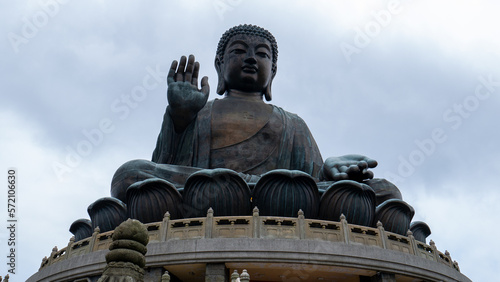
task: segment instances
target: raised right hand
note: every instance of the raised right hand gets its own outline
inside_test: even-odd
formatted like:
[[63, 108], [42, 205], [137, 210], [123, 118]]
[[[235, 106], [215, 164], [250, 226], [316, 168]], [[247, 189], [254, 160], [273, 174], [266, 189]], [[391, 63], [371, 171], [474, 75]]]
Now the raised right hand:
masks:
[[185, 56], [182, 56], [179, 63], [175, 59], [172, 63], [167, 76], [167, 83], [168, 87], [167, 92], [167, 97], [169, 105], [169, 111], [177, 131], [181, 131], [195, 118], [197, 113], [204, 107], [208, 99], [209, 91], [208, 77], [203, 77], [201, 81], [201, 89], [198, 88], [198, 76], [200, 66], [198, 62], [195, 62], [195, 57], [191, 54], [187, 60]]

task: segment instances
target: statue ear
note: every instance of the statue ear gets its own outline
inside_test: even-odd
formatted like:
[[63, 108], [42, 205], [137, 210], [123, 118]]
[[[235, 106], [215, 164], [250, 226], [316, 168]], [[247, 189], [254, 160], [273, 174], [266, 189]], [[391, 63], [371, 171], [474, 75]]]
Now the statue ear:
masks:
[[276, 69], [272, 72], [272, 76], [271, 79], [269, 83], [264, 90], [264, 94], [266, 101], [271, 101], [272, 99], [272, 95], [271, 90], [272, 86], [272, 82], [276, 74], [277, 69]]
[[218, 81], [216, 93], [217, 93], [220, 95], [224, 95], [226, 91], [226, 87], [223, 75], [222, 66], [223, 68], [222, 63], [217, 56], [214, 63], [215, 64], [215, 68], [217, 72], [218, 76]]

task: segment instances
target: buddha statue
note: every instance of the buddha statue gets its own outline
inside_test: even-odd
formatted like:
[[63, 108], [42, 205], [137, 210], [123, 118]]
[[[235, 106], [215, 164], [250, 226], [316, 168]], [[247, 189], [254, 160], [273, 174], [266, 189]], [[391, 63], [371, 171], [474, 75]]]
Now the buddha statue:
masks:
[[275, 38], [269, 31], [255, 25], [239, 25], [228, 30], [222, 35], [216, 51], [215, 66], [218, 75], [217, 92], [224, 98], [208, 101], [210, 87], [206, 75], [198, 85], [200, 65], [193, 55], [181, 57], [179, 61], [173, 61], [167, 76], [167, 90], [168, 104], [151, 161], [135, 160], [126, 163], [119, 168], [113, 177], [111, 192], [112, 196], [125, 201], [128, 187], [144, 181], [149, 183], [167, 181], [172, 187], [183, 188], [189, 175], [203, 169], [228, 169], [237, 173], [248, 183], [256, 183], [262, 174], [279, 169], [300, 171], [308, 175], [318, 183], [329, 181], [350, 180], [361, 182], [374, 178], [371, 169], [378, 165], [375, 160], [359, 155], [349, 155], [327, 158], [324, 162], [313, 137], [305, 122], [297, 115], [265, 102], [272, 99], [272, 83], [277, 71], [278, 48]]

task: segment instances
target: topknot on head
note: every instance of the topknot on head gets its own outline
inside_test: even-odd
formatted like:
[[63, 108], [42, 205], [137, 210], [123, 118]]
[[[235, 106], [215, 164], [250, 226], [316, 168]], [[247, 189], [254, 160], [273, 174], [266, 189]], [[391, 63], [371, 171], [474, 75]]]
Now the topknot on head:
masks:
[[224, 33], [219, 41], [216, 53], [216, 57], [218, 58], [220, 62], [223, 62], [223, 58], [224, 52], [230, 39], [234, 36], [240, 34], [260, 36], [266, 39], [271, 43], [272, 53], [272, 70], [275, 74], [277, 68], [277, 64], [278, 50], [277, 43], [275, 37], [267, 30], [258, 26], [254, 25], [247, 24], [243, 24], [231, 28]]

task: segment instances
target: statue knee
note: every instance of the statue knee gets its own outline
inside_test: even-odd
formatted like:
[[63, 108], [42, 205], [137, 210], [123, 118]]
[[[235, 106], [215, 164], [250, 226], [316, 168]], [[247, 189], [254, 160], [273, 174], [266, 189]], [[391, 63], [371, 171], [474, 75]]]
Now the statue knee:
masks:
[[156, 166], [156, 164], [150, 161], [139, 159], [137, 160], [132, 160], [125, 163], [119, 167], [113, 176], [111, 186], [111, 196], [119, 199], [125, 202], [126, 198], [126, 189], [131, 185], [136, 182], [144, 180], [155, 177], [153, 173]]

